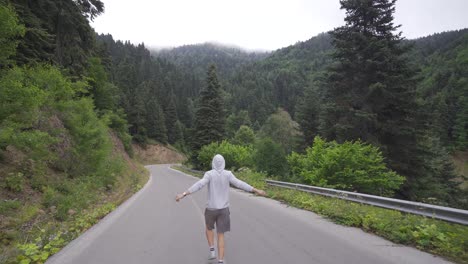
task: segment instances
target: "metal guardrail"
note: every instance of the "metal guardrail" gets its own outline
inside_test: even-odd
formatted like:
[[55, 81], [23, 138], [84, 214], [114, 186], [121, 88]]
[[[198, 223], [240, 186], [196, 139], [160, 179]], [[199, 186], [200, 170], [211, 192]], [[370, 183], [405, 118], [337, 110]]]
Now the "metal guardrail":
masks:
[[334, 197], [342, 199], [380, 207], [392, 209], [408, 213], [410, 213], [447, 221], [464, 225], [468, 225], [468, 211], [464, 210], [427, 204], [402, 200], [371, 195], [338, 190], [292, 183], [270, 180], [266, 180], [267, 184], [274, 186], [292, 189], [327, 196]]

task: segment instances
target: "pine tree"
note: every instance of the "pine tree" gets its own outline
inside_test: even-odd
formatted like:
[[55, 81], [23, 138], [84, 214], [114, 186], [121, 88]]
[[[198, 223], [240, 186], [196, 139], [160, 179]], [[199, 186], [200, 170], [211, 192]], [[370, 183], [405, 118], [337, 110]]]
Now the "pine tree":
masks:
[[81, 75], [86, 66], [88, 57], [89, 57], [94, 46], [94, 32], [89, 23], [88, 18], [92, 20], [104, 11], [104, 4], [99, 0], [62, 0], [58, 1], [48, 0], [27, 1], [19, 0], [10, 0], [18, 13], [22, 24], [26, 26], [27, 30], [25, 36], [20, 40], [17, 55], [18, 64], [26, 64], [32, 62], [54, 62], [70, 70], [75, 75]]
[[460, 81], [461, 84], [463, 81], [463, 86], [459, 86], [460, 88], [458, 94], [456, 105], [457, 106], [453, 128], [452, 136], [453, 136], [455, 142], [454, 143], [455, 147], [460, 150], [468, 150], [468, 81], [466, 78], [462, 78]]
[[296, 112], [296, 117], [297, 121], [300, 126], [304, 136], [305, 145], [310, 146], [313, 142], [314, 138], [318, 135], [319, 120], [320, 108], [320, 97], [318, 89], [317, 84], [313, 84], [313, 85], [306, 88], [304, 95], [302, 99], [298, 101]]
[[183, 144], [185, 143], [184, 136], [184, 125], [178, 119], [175, 125], [174, 136], [174, 142], [177, 143]]
[[206, 79], [207, 85], [200, 93], [198, 105], [195, 115], [195, 134], [193, 140], [193, 148], [198, 151], [201, 147], [210, 143], [222, 140], [224, 135], [225, 118], [223, 100], [221, 94], [221, 88], [217, 78], [216, 69], [215, 65], [211, 65], [208, 70]]
[[359, 139], [381, 146], [389, 159], [392, 168], [405, 175], [409, 175], [408, 159], [415, 151], [414, 124], [411, 117], [414, 110], [414, 95], [412, 78], [413, 74], [404, 57], [405, 49], [402, 45], [401, 33], [397, 34], [392, 33], [400, 27], [393, 24], [393, 14], [395, 10], [395, 0], [341, 0], [341, 8], [346, 10], [346, 24], [331, 32], [332, 42], [336, 49], [334, 56], [336, 62], [329, 70], [327, 78], [327, 89], [325, 95], [326, 104], [321, 123], [321, 132], [326, 138], [336, 140], [340, 142]]
[[164, 113], [166, 125], [168, 136], [168, 140], [170, 144], [174, 144], [176, 141], [176, 124], [178, 120], [177, 112], [175, 102], [175, 96], [173, 92], [170, 93], [169, 99], [164, 110]]
[[24, 26], [19, 24], [17, 15], [11, 7], [0, 2], [0, 68], [2, 68], [9, 63], [9, 57], [15, 54], [18, 43], [19, 42], [15, 39], [19, 36], [23, 36], [25, 32]]
[[[321, 132], [326, 138], [339, 141], [360, 139], [380, 147], [387, 159], [390, 168], [407, 177], [407, 181], [400, 194], [406, 198], [421, 199], [428, 196], [428, 192], [417, 194], [422, 182], [441, 188], [448, 185], [447, 180], [453, 176], [453, 172], [445, 162], [435, 162], [438, 160], [445, 160], [442, 155], [443, 149], [439, 146], [429, 149], [425, 142], [439, 142], [437, 137], [424, 141], [427, 128], [424, 123], [424, 113], [419, 113], [415, 97], [415, 72], [410, 68], [405, 53], [409, 50], [402, 42], [401, 33], [393, 33], [400, 27], [393, 24], [393, 16], [396, 0], [340, 0], [342, 8], [346, 10], [346, 25], [338, 28], [331, 32], [333, 44], [336, 50], [334, 56], [336, 63], [330, 67], [326, 81], [325, 104], [321, 119]], [[434, 164], [429, 170], [427, 164]]]
[[164, 114], [162, 108], [156, 99], [152, 98], [147, 102], [146, 107], [146, 128], [148, 137], [152, 138], [162, 143], [167, 143], [168, 140], [167, 131], [165, 123], [165, 119]]

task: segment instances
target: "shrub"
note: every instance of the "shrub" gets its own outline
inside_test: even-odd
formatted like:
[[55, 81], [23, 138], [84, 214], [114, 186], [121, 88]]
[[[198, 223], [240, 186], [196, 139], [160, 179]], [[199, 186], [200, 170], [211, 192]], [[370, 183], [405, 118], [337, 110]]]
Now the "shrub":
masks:
[[107, 127], [103, 121], [99, 119], [93, 109], [93, 104], [91, 99], [83, 98], [79, 100], [66, 102], [60, 106], [66, 128], [68, 129], [73, 140], [73, 158], [69, 162], [68, 169], [74, 176], [90, 174], [99, 169], [103, 164], [106, 158], [111, 152], [111, 144], [108, 135]]
[[279, 176], [283, 179], [285, 179], [288, 172], [287, 165], [286, 155], [284, 150], [280, 144], [276, 143], [270, 138], [263, 138], [258, 141], [255, 145], [255, 151], [253, 157], [255, 168], [259, 171], [265, 172], [270, 176], [274, 175]]
[[242, 125], [236, 133], [233, 140], [231, 141], [235, 144], [240, 145], [251, 145], [254, 143], [255, 139], [255, 134], [253, 130], [249, 127], [244, 125]]
[[10, 173], [6, 178], [6, 185], [7, 189], [8, 189], [15, 192], [20, 192], [23, 190], [24, 180], [24, 175], [21, 173]]
[[117, 135], [122, 142], [124, 146], [125, 150], [130, 157], [133, 157], [132, 138], [128, 131], [129, 126], [125, 114], [121, 108], [115, 112], [111, 111], [104, 111], [102, 118], [107, 125], [114, 130]]
[[326, 142], [319, 137], [315, 137], [313, 147], [309, 147], [304, 155], [293, 153], [287, 158], [292, 171], [295, 176], [302, 179], [305, 183], [325, 187], [335, 188], [352, 191], [356, 191], [371, 194], [391, 196], [400, 187], [405, 178], [386, 168], [381, 152], [376, 147], [359, 141], [355, 142], [347, 142], [340, 144], [334, 142]]
[[251, 166], [252, 162], [252, 147], [248, 146], [244, 146], [236, 145], [230, 143], [226, 141], [222, 141], [221, 143], [215, 142], [208, 145], [203, 146], [199, 152], [198, 156], [198, 160], [202, 169], [207, 170], [211, 169], [211, 164], [213, 157], [217, 154], [221, 154], [225, 158], [226, 164], [226, 168], [236, 168], [247, 167]]

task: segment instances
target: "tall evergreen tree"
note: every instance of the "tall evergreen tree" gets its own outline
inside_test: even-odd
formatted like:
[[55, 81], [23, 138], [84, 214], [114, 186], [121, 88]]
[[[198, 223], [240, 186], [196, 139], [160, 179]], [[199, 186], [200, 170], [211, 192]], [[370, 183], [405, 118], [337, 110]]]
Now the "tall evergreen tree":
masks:
[[19, 36], [23, 36], [25, 32], [24, 26], [20, 25], [18, 22], [18, 18], [12, 7], [7, 5], [2, 1], [0, 1], [0, 69], [10, 63], [9, 57], [14, 55], [18, 44], [17, 37]]
[[[393, 33], [400, 27], [393, 24], [393, 16], [396, 0], [340, 0], [342, 8], [346, 10], [346, 24], [331, 32], [332, 42], [336, 49], [334, 56], [336, 63], [330, 67], [326, 83], [327, 87], [325, 98], [326, 104], [324, 108], [321, 124], [321, 133], [328, 138], [340, 141], [361, 139], [380, 147], [388, 159], [389, 166], [409, 179], [400, 193], [407, 198], [420, 199], [426, 197], [427, 193], [418, 192], [419, 188], [430, 182], [432, 186], [447, 186], [447, 180], [453, 176], [453, 172], [445, 162], [434, 162], [443, 154], [436, 149], [430, 149], [423, 143], [424, 122], [418, 119], [419, 115], [415, 97], [415, 72], [410, 68], [405, 54], [408, 49], [402, 42], [401, 33]], [[429, 168], [428, 163], [433, 163], [438, 166]]]
[[335, 139], [340, 142], [359, 139], [381, 146], [389, 158], [393, 169], [408, 175], [407, 157], [414, 153], [415, 146], [414, 131], [412, 116], [414, 101], [413, 83], [411, 79], [413, 73], [409, 68], [407, 62], [403, 56], [405, 50], [401, 44], [402, 39], [400, 35], [393, 32], [400, 27], [393, 24], [393, 16], [396, 0], [340, 0], [341, 8], [346, 10], [346, 24], [331, 32], [332, 42], [336, 49], [334, 56], [336, 63], [329, 68], [325, 98], [326, 103], [321, 126], [321, 133], [329, 139]]
[[176, 124], [178, 120], [177, 112], [175, 102], [175, 96], [173, 92], [171, 92], [169, 98], [169, 99], [164, 110], [164, 113], [166, 125], [168, 136], [168, 140], [170, 144], [174, 144], [176, 141]]
[[315, 137], [318, 133], [319, 122], [320, 106], [321, 106], [319, 90], [317, 84], [313, 84], [305, 89], [303, 99], [299, 100], [296, 109], [296, 119], [302, 130], [304, 135], [304, 139], [306, 146], [310, 146], [312, 144]]
[[146, 108], [147, 112], [146, 113], [146, 121], [147, 133], [148, 137], [155, 139], [162, 143], [167, 143], [168, 139], [167, 130], [165, 123], [165, 119], [164, 114], [162, 108], [155, 98], [153, 98], [147, 101]]
[[17, 0], [10, 0], [18, 13], [22, 23], [26, 26], [27, 30], [24, 38], [20, 40], [17, 55], [18, 64], [24, 64], [32, 62], [54, 62], [71, 71], [75, 75], [81, 75], [86, 66], [88, 57], [89, 57], [94, 46], [94, 32], [89, 23], [88, 18], [93, 19], [104, 11], [104, 4], [99, 0], [62, 0], [58, 1], [46, 0], [29, 1]]
[[199, 150], [203, 146], [213, 142], [222, 140], [224, 135], [225, 117], [223, 100], [221, 94], [221, 88], [217, 78], [216, 69], [215, 65], [211, 65], [207, 72], [206, 87], [201, 91], [197, 109], [195, 115], [195, 128], [193, 142], [193, 146], [195, 150]]

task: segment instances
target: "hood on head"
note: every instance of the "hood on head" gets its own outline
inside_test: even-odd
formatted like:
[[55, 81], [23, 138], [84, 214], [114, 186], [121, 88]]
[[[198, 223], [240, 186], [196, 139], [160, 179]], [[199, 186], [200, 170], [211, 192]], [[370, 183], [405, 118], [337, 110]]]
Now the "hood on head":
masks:
[[224, 170], [225, 166], [225, 161], [222, 155], [218, 154], [214, 156], [212, 163], [212, 168], [217, 171], [220, 172], [222, 172]]

